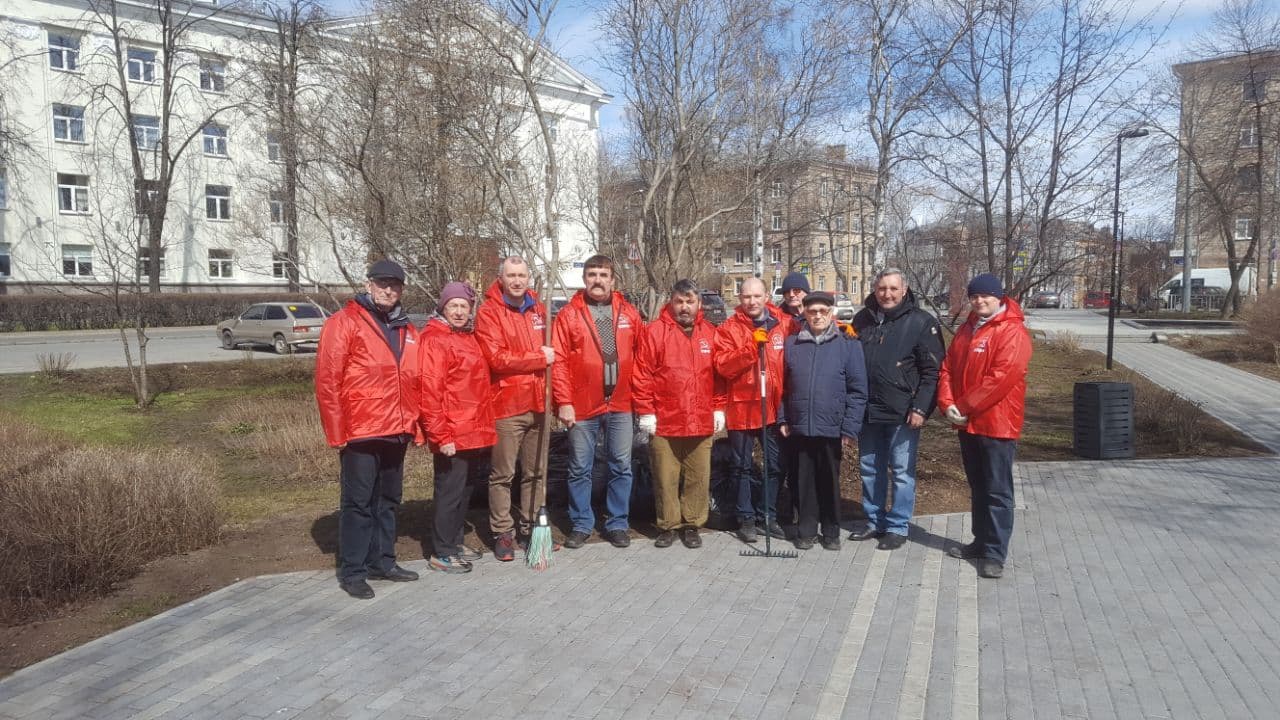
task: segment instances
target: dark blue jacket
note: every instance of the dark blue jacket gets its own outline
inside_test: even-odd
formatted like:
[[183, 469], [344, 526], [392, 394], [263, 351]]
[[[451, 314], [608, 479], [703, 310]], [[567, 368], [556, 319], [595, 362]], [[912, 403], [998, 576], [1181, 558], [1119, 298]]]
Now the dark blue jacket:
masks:
[[856, 439], [861, 429], [867, 397], [866, 365], [860, 342], [839, 331], [827, 334], [816, 341], [806, 325], [800, 332], [787, 338], [785, 346], [785, 392], [778, 422], [786, 423], [793, 434], [810, 437], [838, 438], [842, 436]]

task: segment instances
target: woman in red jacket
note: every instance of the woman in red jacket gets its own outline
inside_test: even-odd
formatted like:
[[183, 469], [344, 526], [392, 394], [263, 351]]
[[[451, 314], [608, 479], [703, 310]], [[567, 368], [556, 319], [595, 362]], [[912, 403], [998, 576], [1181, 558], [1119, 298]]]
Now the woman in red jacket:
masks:
[[939, 376], [938, 407], [958, 429], [962, 461], [971, 492], [973, 542], [946, 550], [953, 557], [976, 560], [980, 576], [988, 578], [1001, 577], [1014, 522], [1014, 495], [1012, 471], [1016, 442], [1021, 432], [1026, 389], [1026, 375], [1033, 348], [1018, 303], [1005, 296], [998, 277], [982, 273], [969, 282], [968, 293], [972, 311], [950, 346]]
[[447, 284], [442, 291], [436, 314], [427, 322], [420, 347], [422, 374], [421, 416], [424, 433], [433, 455], [434, 491], [433, 554], [429, 561], [430, 569], [450, 573], [469, 573], [478, 554], [463, 545], [463, 528], [467, 502], [468, 478], [474, 469], [483, 463], [496, 440], [496, 435], [488, 366], [475, 337], [472, 316], [475, 292], [468, 284], [455, 281]]

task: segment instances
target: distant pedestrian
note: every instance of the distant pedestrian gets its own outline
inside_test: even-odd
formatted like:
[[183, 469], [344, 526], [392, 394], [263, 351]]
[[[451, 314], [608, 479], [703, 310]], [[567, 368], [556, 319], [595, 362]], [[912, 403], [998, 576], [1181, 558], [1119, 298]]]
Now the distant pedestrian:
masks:
[[488, 366], [475, 335], [472, 315], [476, 294], [466, 282], [447, 283], [442, 291], [435, 315], [428, 320], [420, 344], [422, 375], [421, 417], [426, 438], [433, 455], [434, 488], [433, 553], [429, 560], [430, 569], [450, 573], [466, 573], [472, 570], [472, 561], [480, 556], [463, 545], [464, 526], [469, 494], [469, 479], [475, 468], [483, 466], [496, 440]]
[[560, 360], [553, 366], [553, 394], [559, 420], [569, 428], [569, 514], [573, 527], [563, 545], [570, 549], [582, 547], [596, 527], [592, 505], [593, 473], [598, 438], [603, 434], [608, 464], [604, 537], [617, 548], [630, 546], [629, 515], [632, 480], [632, 445], [633, 441], [632, 384], [634, 351], [644, 328], [640, 313], [616, 291], [613, 261], [605, 255], [595, 255], [585, 260], [583, 274], [585, 289], [578, 291], [556, 317], [553, 329], [553, 347]]
[[780, 432], [790, 439], [795, 453], [790, 475], [796, 491], [799, 514], [795, 544], [798, 549], [810, 549], [818, 539], [825, 550], [840, 550], [840, 469], [843, 446], [853, 446], [861, 429], [866, 401], [866, 368], [860, 343], [840, 330], [833, 316], [835, 301], [830, 293], [818, 291], [805, 296], [804, 304], [806, 321], [799, 332], [787, 339], [785, 348], [786, 390], [780, 420]]
[[1023, 422], [1027, 369], [1033, 351], [1020, 306], [1006, 295], [997, 276], [981, 273], [970, 282], [967, 289], [971, 312], [950, 346], [939, 377], [938, 407], [959, 431], [960, 453], [971, 492], [973, 542], [950, 547], [946, 552], [953, 557], [978, 560], [978, 574], [988, 579], [1002, 576], [1014, 523], [1014, 493], [1012, 465]]
[[492, 453], [492, 466], [489, 485], [490, 528], [495, 538], [494, 553], [496, 559], [505, 562], [514, 560], [517, 526], [512, 517], [512, 485], [518, 456], [522, 471], [519, 505], [520, 544], [526, 544], [536, 513], [545, 503], [545, 484], [542, 480], [539, 456], [545, 425], [545, 369], [555, 361], [553, 347], [544, 344], [545, 324], [548, 320], [545, 308], [529, 287], [530, 271], [525, 259], [512, 255], [501, 261], [497, 279], [490, 287], [476, 317], [476, 335], [489, 366], [497, 437]]
[[378, 260], [368, 269], [366, 291], [358, 294], [324, 324], [318, 346], [314, 381], [319, 410], [328, 445], [339, 449], [341, 494], [339, 516], [338, 578], [340, 587], [352, 597], [366, 600], [375, 596], [367, 580], [416, 581], [419, 575], [396, 564], [396, 512], [402, 498], [404, 457], [409, 442], [421, 442], [419, 419], [419, 369], [418, 334], [400, 304], [406, 273], [392, 260]]
[[937, 381], [944, 350], [939, 324], [931, 313], [919, 308], [902, 271], [892, 267], [877, 274], [873, 291], [852, 321], [866, 359], [869, 394], [866, 417], [859, 439], [859, 449], [863, 507], [867, 523], [851, 532], [850, 540], [879, 539], [879, 549], [892, 550], [904, 545], [915, 502], [916, 464], [920, 431], [936, 403]]
[[671, 547], [678, 534], [688, 549], [702, 546], [699, 530], [708, 518], [712, 435], [724, 429], [724, 387], [712, 364], [716, 328], [702, 317], [699, 288], [690, 280], [679, 280], [672, 288], [670, 300], [657, 319], [647, 327], [637, 355], [633, 379], [633, 394], [639, 429], [651, 435], [650, 447], [658, 532], [655, 547]]

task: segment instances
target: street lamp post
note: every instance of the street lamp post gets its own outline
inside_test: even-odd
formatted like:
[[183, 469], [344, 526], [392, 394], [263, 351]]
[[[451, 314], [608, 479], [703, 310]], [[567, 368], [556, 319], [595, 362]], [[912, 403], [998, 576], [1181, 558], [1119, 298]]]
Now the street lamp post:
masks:
[[1149, 136], [1149, 130], [1140, 128], [1118, 133], [1116, 140], [1116, 160], [1113, 205], [1113, 244], [1111, 264], [1111, 288], [1108, 312], [1107, 347], [1106, 356], [1106, 369], [1111, 370], [1113, 366], [1114, 328], [1120, 289], [1118, 284], [1119, 280], [1118, 267], [1122, 239], [1120, 239], [1119, 222], [1120, 216], [1119, 203], [1121, 172], [1122, 140]]

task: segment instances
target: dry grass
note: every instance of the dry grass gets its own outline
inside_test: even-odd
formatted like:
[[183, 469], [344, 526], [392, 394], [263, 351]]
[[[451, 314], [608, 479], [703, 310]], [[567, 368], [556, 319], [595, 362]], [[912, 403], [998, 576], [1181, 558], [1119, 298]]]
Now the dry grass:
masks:
[[1057, 331], [1048, 334], [1045, 339], [1045, 344], [1049, 349], [1071, 355], [1077, 355], [1082, 352], [1081, 340], [1079, 335], [1070, 331]]
[[200, 457], [181, 450], [72, 447], [45, 439], [47, 435], [31, 425], [8, 421], [0, 423], [0, 515], [6, 519], [0, 527], [0, 620], [6, 624], [29, 618], [57, 604], [107, 592], [117, 583], [135, 574], [144, 564], [157, 557], [198, 548], [216, 539], [220, 522], [217, 510], [217, 484], [212, 471]]
[[62, 353], [38, 354], [37, 359], [40, 374], [47, 377], [61, 378], [70, 374], [71, 368], [77, 357], [74, 353]]
[[1260, 296], [1245, 312], [1245, 323], [1247, 331], [1246, 339], [1255, 356], [1247, 359], [1273, 363], [1280, 367], [1280, 290], [1273, 290]]

